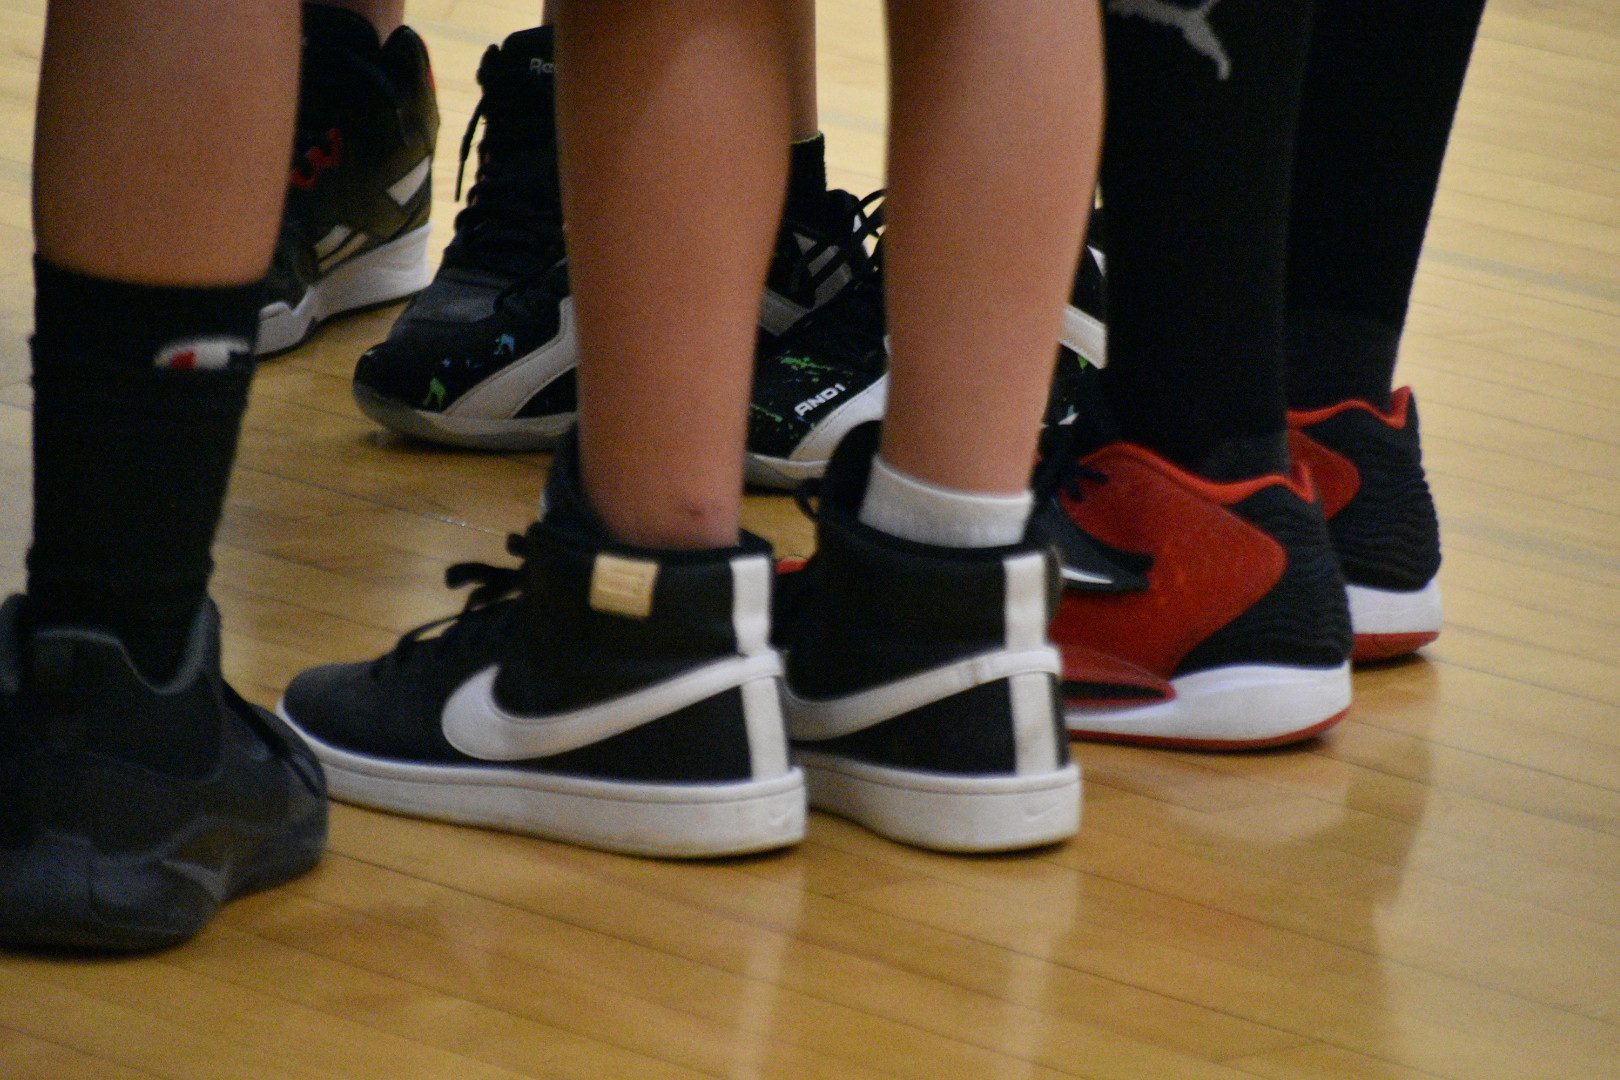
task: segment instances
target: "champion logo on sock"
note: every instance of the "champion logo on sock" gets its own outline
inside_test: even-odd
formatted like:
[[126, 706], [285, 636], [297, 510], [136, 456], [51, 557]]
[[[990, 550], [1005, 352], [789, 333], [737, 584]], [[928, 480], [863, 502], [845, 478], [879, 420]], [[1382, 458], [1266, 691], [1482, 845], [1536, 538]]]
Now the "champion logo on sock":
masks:
[[177, 371], [224, 370], [230, 366], [234, 358], [250, 356], [252, 349], [251, 342], [233, 336], [187, 339], [170, 343], [158, 351], [154, 358], [154, 367], [161, 370]]

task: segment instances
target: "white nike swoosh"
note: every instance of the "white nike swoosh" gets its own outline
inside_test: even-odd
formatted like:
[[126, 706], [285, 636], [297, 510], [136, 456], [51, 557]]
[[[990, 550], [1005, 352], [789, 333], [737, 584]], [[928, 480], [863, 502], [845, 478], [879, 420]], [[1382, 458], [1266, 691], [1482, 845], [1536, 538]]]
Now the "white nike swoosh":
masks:
[[855, 693], [828, 699], [799, 698], [786, 684], [783, 689], [783, 711], [790, 738], [801, 741], [817, 741], [839, 738], [977, 686], [1026, 673], [1060, 674], [1060, 656], [1055, 648], [1044, 646], [1036, 649], [998, 651], [970, 657]]
[[450, 745], [468, 756], [487, 761], [516, 761], [550, 756], [599, 742], [751, 681], [782, 675], [782, 658], [772, 649], [748, 656], [736, 656], [685, 672], [665, 681], [588, 706], [564, 712], [519, 716], [503, 709], [493, 696], [497, 667], [493, 664], [467, 679], [446, 701], [441, 717], [443, 731]]
[[1063, 580], [1077, 583], [1106, 585], [1114, 583], [1114, 579], [1109, 576], [1076, 569], [1065, 564], [1062, 568]]

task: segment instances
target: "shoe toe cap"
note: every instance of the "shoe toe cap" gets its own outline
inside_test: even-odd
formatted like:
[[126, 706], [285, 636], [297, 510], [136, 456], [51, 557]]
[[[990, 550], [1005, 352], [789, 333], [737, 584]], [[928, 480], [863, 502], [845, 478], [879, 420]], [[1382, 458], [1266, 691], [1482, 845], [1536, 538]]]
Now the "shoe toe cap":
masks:
[[332, 751], [393, 760], [417, 761], [440, 760], [455, 756], [441, 734], [437, 692], [378, 676], [371, 662], [323, 666], [304, 672], [293, 680], [283, 697], [280, 713], [300, 734], [313, 741], [316, 757], [329, 757]]

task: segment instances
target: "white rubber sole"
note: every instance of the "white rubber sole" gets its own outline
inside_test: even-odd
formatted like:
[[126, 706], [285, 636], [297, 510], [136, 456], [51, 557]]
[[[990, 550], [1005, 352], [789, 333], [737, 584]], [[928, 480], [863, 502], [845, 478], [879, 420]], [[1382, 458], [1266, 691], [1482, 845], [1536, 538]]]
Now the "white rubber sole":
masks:
[[377, 394], [368, 388], [355, 383], [353, 390], [356, 404], [365, 415], [386, 428], [417, 439], [469, 449], [495, 451], [526, 451], [550, 449], [575, 421], [576, 414], [572, 412], [539, 417], [502, 419], [461, 416], [415, 409]]
[[1043, 775], [962, 777], [884, 767], [822, 752], [795, 749], [791, 759], [804, 771], [812, 807], [856, 822], [887, 838], [929, 849], [958, 852], [987, 852], [1016, 850], [1056, 843], [1078, 833], [1081, 808], [1081, 774], [1077, 763]]
[[1351, 584], [1346, 587], [1353, 631], [1357, 634], [1438, 634], [1442, 625], [1442, 605], [1438, 581], [1430, 581], [1424, 588], [1408, 592], [1387, 591]]
[[699, 858], [746, 854], [785, 847], [801, 841], [805, 833], [806, 803], [804, 776], [797, 768], [769, 779], [720, 784], [666, 784], [614, 782], [546, 774], [506, 767], [414, 764], [370, 757], [327, 745], [303, 730], [280, 704], [277, 713], [306, 741], [323, 765], [332, 797], [363, 806], [454, 823], [501, 829], [624, 854], [672, 858]]
[[1232, 665], [1172, 679], [1175, 698], [1147, 705], [1100, 709], [1067, 709], [1065, 715], [1070, 732], [1080, 737], [1205, 749], [1243, 749], [1285, 744], [1313, 737], [1340, 719], [1351, 703], [1350, 664], [1323, 669], [1265, 665]]
[[424, 289], [432, 278], [428, 256], [430, 226], [425, 225], [341, 264], [310, 288], [295, 307], [278, 300], [260, 311], [256, 352], [261, 356], [282, 352], [301, 344], [322, 322], [341, 314], [402, 299]]

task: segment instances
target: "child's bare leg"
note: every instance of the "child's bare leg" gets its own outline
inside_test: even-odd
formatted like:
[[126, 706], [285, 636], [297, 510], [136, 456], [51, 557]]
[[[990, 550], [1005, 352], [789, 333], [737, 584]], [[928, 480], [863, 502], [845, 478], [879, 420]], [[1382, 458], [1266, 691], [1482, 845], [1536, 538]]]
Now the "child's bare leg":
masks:
[[[1017, 493], [1027, 488], [1039, 420], [1050, 386], [1061, 313], [1071, 282], [1098, 161], [1101, 66], [1099, 18], [1095, 2], [1012, 5], [986, 0], [892, 0], [889, 6], [892, 91], [886, 272], [893, 359], [882, 459], [896, 470], [935, 485], [976, 492]], [[974, 437], [964, 437], [963, 413], [972, 413]]]
[[619, 539], [648, 546], [696, 548], [731, 545], [737, 540], [746, 413], [759, 300], [785, 185], [790, 119], [785, 1], [735, 0], [693, 5], [677, 0], [566, 1], [557, 24], [559, 136], [565, 207], [582, 354], [579, 409], [583, 483], [596, 512]]

